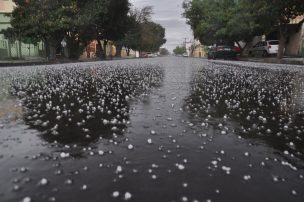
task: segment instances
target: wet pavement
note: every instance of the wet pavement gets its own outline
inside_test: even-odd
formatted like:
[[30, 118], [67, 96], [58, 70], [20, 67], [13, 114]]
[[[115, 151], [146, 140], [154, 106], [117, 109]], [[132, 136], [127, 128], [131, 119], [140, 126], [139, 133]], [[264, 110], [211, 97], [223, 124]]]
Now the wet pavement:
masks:
[[210, 61], [198, 59], [168, 57], [151, 59], [44, 66], [7, 68], [0, 69], [0, 201], [40, 201], [137, 201], [141, 202], [206, 201], [304, 201], [304, 66], [293, 66], [220, 61]]

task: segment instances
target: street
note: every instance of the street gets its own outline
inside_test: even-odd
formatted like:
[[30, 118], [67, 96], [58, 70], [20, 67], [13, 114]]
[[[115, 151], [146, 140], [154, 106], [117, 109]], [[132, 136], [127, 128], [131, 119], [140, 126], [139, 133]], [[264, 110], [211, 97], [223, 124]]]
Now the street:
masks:
[[272, 64], [198, 59], [168, 56], [155, 58], [24, 67], [0, 68], [0, 201], [6, 202], [25, 201], [75, 201], [105, 202], [118, 201], [153, 202], [240, 201], [304, 201], [304, 66], [295, 66]]

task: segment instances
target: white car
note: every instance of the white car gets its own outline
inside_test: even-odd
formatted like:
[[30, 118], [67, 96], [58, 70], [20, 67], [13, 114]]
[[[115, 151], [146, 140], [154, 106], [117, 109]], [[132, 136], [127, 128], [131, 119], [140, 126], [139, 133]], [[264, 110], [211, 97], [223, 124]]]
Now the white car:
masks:
[[149, 52], [148, 51], [147, 55], [150, 59], [151, 58], [157, 57], [157, 55], [153, 53]]
[[266, 57], [270, 55], [274, 55], [278, 53], [279, 43], [279, 41], [277, 40], [270, 40], [266, 41], [261, 41], [259, 42], [255, 45], [249, 50], [249, 55], [254, 57], [255, 56], [261, 56]]

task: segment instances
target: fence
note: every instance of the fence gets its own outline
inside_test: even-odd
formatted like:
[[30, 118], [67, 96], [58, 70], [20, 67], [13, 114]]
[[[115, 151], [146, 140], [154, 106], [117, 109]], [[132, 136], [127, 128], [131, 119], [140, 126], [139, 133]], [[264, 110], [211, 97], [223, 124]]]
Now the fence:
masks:
[[37, 45], [31, 44], [26, 44], [19, 41], [11, 42], [9, 40], [5, 39], [0, 39], [0, 60], [11, 59], [21, 59], [33, 57], [45, 57], [45, 48], [43, 43], [41, 42], [37, 43]]

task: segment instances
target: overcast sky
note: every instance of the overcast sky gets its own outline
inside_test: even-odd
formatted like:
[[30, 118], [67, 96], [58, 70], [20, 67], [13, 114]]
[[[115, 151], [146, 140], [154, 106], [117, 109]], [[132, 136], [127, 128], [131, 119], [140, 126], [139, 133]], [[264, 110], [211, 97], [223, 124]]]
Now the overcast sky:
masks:
[[153, 6], [154, 15], [153, 16], [153, 20], [158, 23], [162, 25], [166, 30], [166, 35], [167, 43], [163, 46], [172, 51], [178, 45], [182, 44], [185, 37], [188, 40], [192, 39], [192, 32], [190, 28], [186, 23], [186, 19], [182, 17], [183, 10], [182, 5], [183, 0], [129, 0], [136, 8], [142, 8], [145, 6]]

